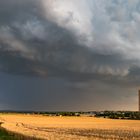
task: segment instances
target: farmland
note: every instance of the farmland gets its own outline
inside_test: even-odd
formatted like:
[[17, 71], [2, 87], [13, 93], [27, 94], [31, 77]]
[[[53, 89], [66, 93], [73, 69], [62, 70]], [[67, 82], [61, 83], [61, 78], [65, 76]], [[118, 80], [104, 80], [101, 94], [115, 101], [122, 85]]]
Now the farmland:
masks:
[[13, 132], [22, 134], [22, 135], [45, 139], [50, 140], [94, 140], [92, 139], [99, 140], [122, 140], [120, 139], [127, 140], [131, 139], [134, 140], [139, 140], [140, 138], [140, 121], [138, 120], [116, 120], [100, 118], [90, 117], [69, 117], [51, 116], [33, 115], [13, 114], [1, 114], [0, 117], [0, 121], [3, 122], [2, 127], [8, 130]]

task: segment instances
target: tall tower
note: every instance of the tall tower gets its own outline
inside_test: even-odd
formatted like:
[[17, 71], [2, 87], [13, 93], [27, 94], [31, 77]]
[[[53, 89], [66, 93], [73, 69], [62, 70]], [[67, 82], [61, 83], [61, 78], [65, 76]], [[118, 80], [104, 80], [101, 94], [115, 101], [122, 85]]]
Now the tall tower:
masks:
[[140, 111], [140, 89], [138, 92], [138, 103], [139, 113]]

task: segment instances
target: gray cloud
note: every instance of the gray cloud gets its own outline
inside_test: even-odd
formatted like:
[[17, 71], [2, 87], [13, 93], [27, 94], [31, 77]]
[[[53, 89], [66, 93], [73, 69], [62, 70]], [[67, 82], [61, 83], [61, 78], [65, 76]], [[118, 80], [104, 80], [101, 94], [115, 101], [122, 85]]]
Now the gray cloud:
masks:
[[[0, 71], [12, 74], [18, 74], [26, 76], [38, 76], [46, 79], [30, 85], [30, 87], [44, 83], [42, 82], [47, 82], [47, 88], [39, 86], [38, 90], [35, 91], [31, 90], [37, 97], [34, 97], [32, 103], [41, 102], [44, 96], [51, 98], [53, 104], [56, 100], [52, 99], [60, 95], [67, 100], [63, 102], [57, 98], [57, 105], [63, 106], [64, 104], [69, 103], [69, 107], [67, 106], [70, 110], [70, 103], [75, 95], [75, 100], [72, 104], [82, 104], [76, 100], [79, 96], [83, 97], [83, 103], [86, 96], [89, 101], [89, 97], [93, 97], [92, 92], [94, 92], [94, 97], [99, 97], [104, 94], [100, 89], [99, 85], [102, 85], [102, 89], [109, 93], [107, 97], [114, 101], [111, 95], [119, 97], [122, 95], [121, 94], [113, 93], [113, 87], [118, 88], [118, 92], [124, 92], [124, 96], [131, 92], [131, 89], [128, 93], [128, 86], [132, 88], [132, 92], [135, 92], [134, 88], [138, 88], [139, 82], [140, 56], [139, 58], [139, 41], [140, 31], [139, 33], [140, 11], [139, 7], [140, 3], [138, 0], [131, 1], [129, 0], [120, 1], [110, 0], [107, 1], [103, 0], [100, 1], [96, 0], [59, 0], [55, 1], [47, 0], [6, 0], [0, 2]], [[48, 90], [46, 95], [43, 91], [39, 102], [38, 98], [37, 92], [41, 91], [41, 89]], [[19, 96], [27, 96], [25, 92]], [[57, 90], [53, 90], [53, 83]], [[48, 83], [53, 81], [51, 86]], [[9, 91], [4, 90], [8, 95]], [[19, 89], [14, 93], [19, 93]], [[54, 94], [59, 90], [59, 94]], [[41, 105], [45, 107], [45, 102]], [[89, 92], [89, 94], [85, 94], [85, 92]], [[19, 104], [17, 99], [16, 104]], [[87, 102], [85, 100], [84, 106]], [[26, 92], [29, 93], [30, 89]], [[24, 81], [28, 81], [28, 77], [27, 79]], [[29, 105], [27, 100], [27, 106]], [[63, 89], [64, 82], [65, 84]]]
[[[138, 2], [139, 1], [135, 1], [135, 4], [131, 5], [131, 2], [118, 2], [110, 1], [106, 3], [102, 0], [101, 2], [95, 1], [88, 1], [82, 0], [82, 3], [63, 0], [65, 1], [54, 1], [52, 2], [48, 0], [39, 2], [37, 0], [33, 2], [32, 0], [21, 2], [23, 1], [19, 1], [13, 0], [9, 2], [1, 2], [1, 6], [8, 8], [6, 10], [2, 9], [1, 12], [4, 18], [2, 20], [0, 27], [1, 34], [0, 38], [1, 42], [1, 48], [7, 51], [12, 52], [18, 52], [22, 58], [25, 58], [34, 61], [38, 61], [43, 65], [51, 63], [51, 65], [74, 72], [92, 73], [107, 74], [124, 76], [130, 73], [129, 71], [133, 65], [139, 65], [139, 55], [138, 53], [139, 49], [139, 31], [138, 33], [139, 26], [138, 22], [139, 12], [137, 8]], [[87, 12], [81, 12], [85, 8]], [[68, 7], [62, 5], [71, 5]], [[123, 8], [125, 10], [119, 10]]]

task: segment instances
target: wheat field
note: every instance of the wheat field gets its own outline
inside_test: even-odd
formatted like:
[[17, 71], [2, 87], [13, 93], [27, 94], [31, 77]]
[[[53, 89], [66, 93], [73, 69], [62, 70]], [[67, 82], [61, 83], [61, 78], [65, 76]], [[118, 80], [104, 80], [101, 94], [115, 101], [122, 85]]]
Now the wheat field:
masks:
[[0, 121], [3, 122], [2, 127], [10, 131], [22, 134], [28, 136], [32, 136], [36, 138], [39, 138], [47, 140], [140, 140], [140, 121], [138, 120], [114, 120], [101, 118], [89, 117], [53, 117], [37, 115], [31, 115], [11, 114], [0, 114]]

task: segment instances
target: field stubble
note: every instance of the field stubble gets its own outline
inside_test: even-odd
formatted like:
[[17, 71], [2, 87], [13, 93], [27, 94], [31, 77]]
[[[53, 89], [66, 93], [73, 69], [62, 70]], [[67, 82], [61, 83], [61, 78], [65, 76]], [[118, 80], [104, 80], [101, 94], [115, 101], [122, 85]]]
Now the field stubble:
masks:
[[32, 136], [37, 138], [41, 138], [47, 140], [140, 140], [140, 121], [132, 120], [115, 120], [99, 118], [89, 117], [51, 117], [36, 115], [28, 115], [10, 114], [6, 114], [4, 115], [0, 115], [0, 121], [3, 122], [2, 127], [6, 128], [6, 129], [14, 132], [23, 134], [28, 136]]

